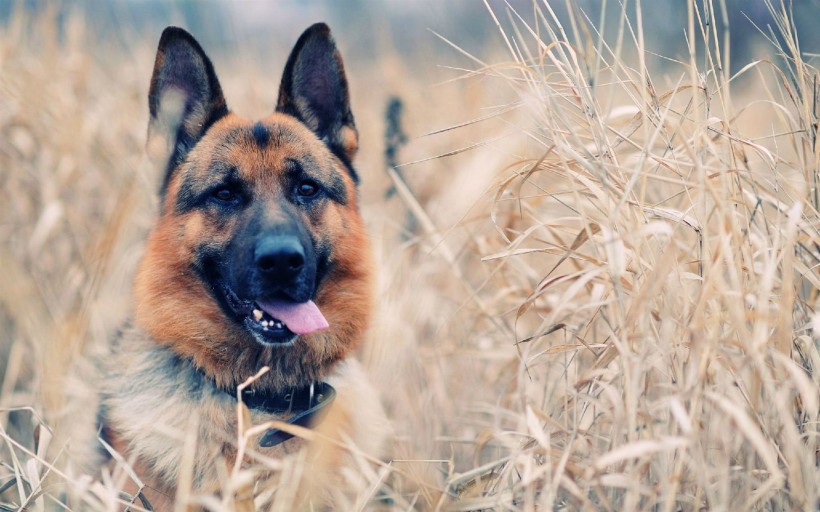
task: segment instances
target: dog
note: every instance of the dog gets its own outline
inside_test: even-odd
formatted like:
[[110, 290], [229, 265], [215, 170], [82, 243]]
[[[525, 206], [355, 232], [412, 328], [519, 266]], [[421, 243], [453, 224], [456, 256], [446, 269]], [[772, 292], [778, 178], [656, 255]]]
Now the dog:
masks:
[[300, 36], [286, 63], [274, 112], [259, 121], [245, 120], [229, 110], [212, 63], [194, 37], [181, 28], [168, 27], [161, 35], [150, 85], [148, 154], [164, 171], [159, 194], [161, 211], [150, 233], [133, 282], [133, 312], [99, 361], [94, 426], [85, 435], [82, 470], [115, 465], [114, 452], [129, 462], [142, 486], [131, 489], [156, 510], [170, 509], [179, 492], [214, 492], [232, 467], [252, 466], [255, 454], [272, 459], [303, 450], [307, 443], [288, 428], [265, 428], [242, 449], [243, 415], [255, 425], [276, 421], [312, 429], [324, 458], [306, 456], [312, 486], [332, 485], [345, 456], [341, 445], [351, 442], [368, 454], [377, 452], [384, 419], [377, 394], [352, 355], [364, 339], [373, 308], [373, 263], [359, 208], [358, 175], [352, 164], [359, 143], [351, 107], [343, 61], [327, 26], [319, 22]]

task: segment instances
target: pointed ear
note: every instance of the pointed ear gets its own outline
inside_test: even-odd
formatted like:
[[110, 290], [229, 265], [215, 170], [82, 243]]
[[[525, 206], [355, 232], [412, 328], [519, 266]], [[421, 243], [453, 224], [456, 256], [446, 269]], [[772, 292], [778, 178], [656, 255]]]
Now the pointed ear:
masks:
[[348, 165], [353, 158], [358, 148], [358, 135], [350, 107], [348, 85], [341, 56], [336, 47], [328, 26], [323, 23], [317, 23], [306, 30], [298, 40], [288, 59], [284, 70], [278, 98], [277, 111], [294, 116], [311, 129], [338, 156]]
[[175, 27], [168, 27], [162, 33], [159, 44], [149, 91], [149, 152], [159, 146], [157, 154], [152, 155], [159, 159], [160, 165], [167, 165], [161, 192], [165, 192], [171, 173], [185, 158], [188, 153], [214, 122], [229, 112], [212, 64], [196, 40], [185, 30]]

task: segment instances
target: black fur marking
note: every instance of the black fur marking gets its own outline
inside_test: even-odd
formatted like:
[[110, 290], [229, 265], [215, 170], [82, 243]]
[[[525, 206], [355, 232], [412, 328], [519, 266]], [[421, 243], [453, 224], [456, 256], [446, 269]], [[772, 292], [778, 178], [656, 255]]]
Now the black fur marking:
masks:
[[[226, 248], [210, 246], [201, 246], [196, 249], [193, 270], [206, 285], [206, 289], [220, 307], [225, 316], [240, 325], [244, 325], [253, 308], [253, 301], [260, 298], [275, 299], [297, 302], [303, 302], [315, 296], [319, 261], [317, 257], [327, 258], [327, 250], [321, 255], [316, 253], [315, 244], [308, 233], [304, 231], [304, 226], [296, 222], [268, 226], [259, 216], [254, 215], [245, 219], [243, 232], [238, 233]], [[299, 238], [305, 250], [305, 267], [303, 272], [290, 280], [282, 282], [275, 277], [261, 274], [256, 270], [253, 261], [253, 252], [260, 237], [275, 235], [279, 233], [285, 233]], [[323, 268], [328, 268], [325, 261]]]
[[[98, 427], [98, 435], [107, 445], [112, 445], [114, 441], [114, 434], [106, 421], [106, 415], [107, 408], [104, 403], [100, 403], [96, 416], [96, 420]], [[107, 461], [112, 458], [110, 452], [101, 444], [97, 444], [97, 452]]]
[[343, 181], [334, 175], [330, 183], [325, 183], [326, 192], [331, 199], [342, 205], [347, 205], [347, 198], [345, 186]]
[[252, 130], [252, 134], [255, 140], [259, 147], [264, 149], [266, 147], [270, 140], [271, 135], [266, 126], [261, 123], [262, 122], [258, 122], [253, 125]]
[[222, 289], [222, 279], [218, 270], [218, 260], [220, 256], [218, 252], [208, 249], [202, 249], [198, 251], [197, 263], [194, 268], [201, 280], [207, 285], [206, 287], [221, 309], [227, 318], [232, 318], [236, 323], [241, 323], [241, 316], [227, 303], [225, 294]]
[[204, 206], [217, 188], [224, 187], [233, 188], [242, 199], [242, 203], [246, 202], [250, 194], [243, 180], [240, 178], [238, 170], [234, 167], [229, 167], [225, 171], [223, 165], [217, 164], [211, 170], [212, 176], [221, 176], [221, 179], [212, 181], [207, 184], [204, 189], [200, 186], [199, 188], [195, 187], [195, 181], [191, 180], [183, 180], [180, 186], [177, 197], [175, 207], [175, 212], [180, 215], [188, 212], [199, 207]]
[[[351, 177], [355, 185], [359, 186], [360, 182], [359, 175], [353, 166], [350, 160], [344, 152], [334, 152], [334, 154], [341, 162], [347, 170]], [[334, 148], [330, 148], [331, 150]]]
[[[288, 186], [295, 189], [299, 181], [306, 179], [310, 179], [316, 181], [320, 186], [324, 194], [333, 201], [343, 205], [347, 205], [347, 198], [346, 189], [343, 180], [333, 173], [330, 179], [319, 179], [305, 171], [305, 166], [300, 162], [294, 159], [288, 159], [286, 162], [286, 174], [288, 181]], [[308, 167], [318, 165], [310, 161]], [[310, 201], [311, 204], [316, 201]]]
[[360, 181], [343, 146], [343, 129], [347, 128], [355, 131], [355, 123], [350, 106], [348, 85], [341, 56], [336, 47], [328, 26], [323, 23], [317, 23], [306, 30], [297, 41], [287, 61], [282, 77], [277, 105], [277, 111], [293, 116], [304, 124], [316, 134], [341, 161], [349, 171], [355, 183]]
[[160, 193], [164, 197], [171, 176], [176, 168], [182, 163], [189, 152], [215, 122], [228, 114], [228, 109], [212, 64], [200, 45], [187, 31], [176, 27], [168, 27], [163, 32], [159, 42], [156, 61], [149, 91], [149, 110], [152, 120], [158, 121], [163, 96], [167, 91], [176, 90], [182, 93], [185, 103], [183, 107], [179, 126], [176, 127], [171, 155], [167, 166]]
[[[186, 156], [193, 148], [200, 139], [206, 134], [208, 129], [217, 121], [222, 117], [227, 114], [227, 109], [225, 113], [218, 116], [212, 116], [204, 123], [200, 134], [192, 136], [185, 130], [183, 124], [180, 125], [176, 133], [175, 146], [166, 168], [164, 178], [161, 187], [160, 194], [163, 199], [175, 169], [184, 162]], [[186, 105], [186, 115], [192, 107]]]
[[333, 265], [330, 261], [330, 248], [325, 244], [320, 243], [315, 245], [314, 243], [317, 262], [315, 287], [318, 290], [323, 282], [325, 277], [329, 274], [333, 267]]
[[176, 214], [183, 214], [194, 209], [199, 203], [199, 196], [195, 190], [192, 183], [188, 181], [183, 181], [180, 186], [177, 197], [175, 208]]

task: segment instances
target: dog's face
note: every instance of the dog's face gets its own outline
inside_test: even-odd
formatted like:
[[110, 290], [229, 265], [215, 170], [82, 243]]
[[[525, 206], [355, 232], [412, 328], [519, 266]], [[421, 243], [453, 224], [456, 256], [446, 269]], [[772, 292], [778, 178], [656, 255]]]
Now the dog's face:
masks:
[[162, 214], [150, 238], [135, 280], [135, 321], [155, 338], [196, 363], [222, 387], [233, 387], [266, 365], [272, 368], [262, 384], [272, 387], [300, 385], [317, 378], [360, 341], [367, 323], [371, 299], [369, 250], [358, 209], [357, 176], [350, 163], [357, 149], [357, 134], [349, 106], [347, 85], [342, 62], [326, 25], [311, 26], [298, 41], [286, 65], [275, 113], [258, 121], [245, 120], [229, 112], [210, 61], [193, 38], [181, 29], [167, 28], [160, 41], [150, 92], [149, 150], [164, 154], [159, 160], [167, 168], [162, 190]]

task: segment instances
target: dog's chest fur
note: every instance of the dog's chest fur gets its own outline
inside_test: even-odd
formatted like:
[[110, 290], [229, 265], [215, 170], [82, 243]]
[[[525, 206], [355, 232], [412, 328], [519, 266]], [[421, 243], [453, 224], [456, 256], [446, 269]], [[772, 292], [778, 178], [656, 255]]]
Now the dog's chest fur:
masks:
[[[217, 484], [218, 472], [215, 462], [222, 458], [228, 464], [232, 463], [237, 442], [237, 400], [230, 394], [218, 388], [188, 361], [180, 359], [176, 354], [134, 327], [124, 329], [110, 352], [100, 361], [101, 376], [100, 419], [103, 433], [126, 458], [164, 482], [176, 482], [180, 475], [181, 461], [192, 459], [193, 484], [195, 488], [208, 488]], [[367, 382], [360, 367], [353, 359], [339, 362], [327, 379], [339, 392], [339, 398], [331, 407], [336, 417], [350, 418], [347, 431], [355, 437], [358, 433], [372, 431], [380, 422], [377, 411], [370, 411], [367, 402], [378, 403], [377, 395]], [[248, 447], [267, 456], [280, 456], [297, 450], [304, 442], [295, 438], [273, 448]], [[287, 418], [255, 409], [249, 415], [253, 425]], [[370, 433], [357, 440], [364, 445], [372, 443], [374, 439]], [[196, 439], [188, 438], [195, 433]]]
[[118, 448], [126, 451], [129, 458], [134, 458], [167, 481], [176, 482], [186, 444], [185, 437], [195, 432], [198, 437], [195, 443], [210, 449], [194, 451], [194, 474], [197, 480], [209, 479], [207, 473], [208, 462], [217, 454], [211, 452], [236, 439], [236, 402], [226, 393], [217, 389], [189, 362], [182, 360], [167, 348], [150, 339], [137, 329], [129, 328], [124, 331], [107, 357], [100, 363], [102, 367], [100, 416], [104, 437], [108, 437]]

